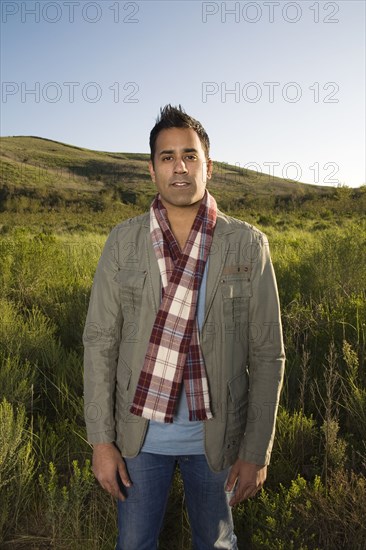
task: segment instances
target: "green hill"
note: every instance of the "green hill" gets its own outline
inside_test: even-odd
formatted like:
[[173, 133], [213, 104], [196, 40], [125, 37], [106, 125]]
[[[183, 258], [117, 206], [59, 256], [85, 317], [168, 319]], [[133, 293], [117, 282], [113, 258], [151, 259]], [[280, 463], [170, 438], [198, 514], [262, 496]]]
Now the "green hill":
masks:
[[[146, 206], [155, 192], [147, 167], [149, 154], [115, 153], [90, 150], [42, 138], [29, 136], [0, 138], [0, 158], [1, 168], [0, 191], [1, 211], [7, 210], [10, 201], [24, 196], [47, 205], [55, 207], [60, 202], [68, 205], [86, 203], [95, 204], [96, 200], [106, 196], [111, 200], [142, 206]], [[330, 197], [336, 190], [331, 187], [317, 186], [279, 178], [219, 162], [214, 162], [214, 174], [209, 186], [219, 203], [223, 203], [228, 207], [239, 207], [261, 198], [270, 198], [284, 203], [291, 201], [301, 202], [322, 197]]]

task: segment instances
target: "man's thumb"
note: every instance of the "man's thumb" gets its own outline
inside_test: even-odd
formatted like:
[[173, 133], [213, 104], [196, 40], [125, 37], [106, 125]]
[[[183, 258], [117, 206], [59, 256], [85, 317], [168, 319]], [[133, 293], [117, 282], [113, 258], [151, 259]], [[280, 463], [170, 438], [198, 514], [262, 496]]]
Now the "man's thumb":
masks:
[[229, 474], [226, 484], [225, 489], [226, 491], [230, 491], [232, 490], [236, 480], [238, 476], [238, 472], [232, 467]]
[[131, 482], [127, 473], [125, 465], [122, 461], [121, 463], [118, 464], [118, 471], [122, 482], [126, 487], [130, 487], [131, 486]]

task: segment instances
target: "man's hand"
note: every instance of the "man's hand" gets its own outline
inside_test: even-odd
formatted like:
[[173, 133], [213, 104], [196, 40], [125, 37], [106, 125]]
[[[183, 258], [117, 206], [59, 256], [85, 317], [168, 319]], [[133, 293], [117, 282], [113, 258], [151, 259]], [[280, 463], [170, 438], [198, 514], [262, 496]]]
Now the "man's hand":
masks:
[[117, 471], [124, 486], [130, 487], [132, 483], [129, 478], [124, 461], [120, 453], [113, 443], [104, 443], [102, 444], [95, 444], [93, 447], [93, 454], [92, 467], [95, 477], [103, 488], [114, 497], [123, 501], [125, 498], [120, 489], [117, 479]]
[[231, 499], [228, 505], [233, 506], [248, 498], [253, 496], [263, 487], [267, 474], [267, 466], [262, 466], [246, 462], [238, 458], [231, 468], [225, 489], [227, 491], [232, 491], [237, 481], [235, 493]]

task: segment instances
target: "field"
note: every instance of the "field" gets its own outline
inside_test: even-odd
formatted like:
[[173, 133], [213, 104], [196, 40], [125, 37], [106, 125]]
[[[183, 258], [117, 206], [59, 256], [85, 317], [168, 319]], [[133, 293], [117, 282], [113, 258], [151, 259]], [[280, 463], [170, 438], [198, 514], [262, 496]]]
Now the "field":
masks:
[[[36, 147], [34, 138], [8, 138], [2, 143], [3, 177], [0, 189], [0, 503], [0, 549], [38, 549], [113, 550], [116, 533], [115, 502], [96, 484], [90, 467], [91, 449], [85, 439], [82, 392], [82, 334], [93, 274], [108, 232], [115, 224], [146, 209], [154, 192], [144, 174], [146, 155], [115, 154], [113, 186], [108, 175], [94, 164], [97, 155], [105, 163], [107, 153], [92, 153], [71, 147], [67, 158], [65, 148], [48, 141]], [[235, 173], [235, 167], [224, 167], [210, 188], [222, 210], [256, 225], [268, 235], [280, 293], [287, 361], [274, 449], [267, 482], [261, 494], [233, 510], [240, 549], [302, 550], [341, 549], [361, 550], [366, 547], [366, 298], [366, 187], [355, 190], [347, 188], [320, 188], [282, 181], [270, 181], [263, 175]], [[190, 536], [180, 479], [177, 474], [170, 497], [160, 548], [164, 550], [189, 549]], [[86, 175], [85, 162], [94, 169]], [[56, 168], [62, 166], [63, 180]]]

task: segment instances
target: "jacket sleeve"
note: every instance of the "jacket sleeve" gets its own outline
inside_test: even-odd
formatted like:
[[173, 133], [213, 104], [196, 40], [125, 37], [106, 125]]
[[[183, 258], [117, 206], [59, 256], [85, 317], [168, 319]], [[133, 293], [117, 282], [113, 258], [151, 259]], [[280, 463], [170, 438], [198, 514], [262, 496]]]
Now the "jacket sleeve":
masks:
[[84, 355], [84, 411], [88, 440], [90, 444], [114, 442], [115, 438], [114, 404], [115, 400], [116, 372], [118, 360], [121, 332], [123, 321], [118, 284], [113, 279], [118, 270], [117, 255], [117, 241], [118, 229], [114, 228], [110, 234], [103, 249], [94, 277], [83, 335]]
[[279, 300], [275, 275], [271, 259], [267, 237], [263, 234], [257, 233], [252, 248], [252, 295], [250, 299], [249, 312], [249, 391], [248, 414], [245, 434], [240, 447], [239, 456], [243, 460], [260, 465], [265, 465], [269, 463], [274, 438], [276, 417], [278, 408], [280, 393], [283, 381], [285, 358], [283, 342]]

